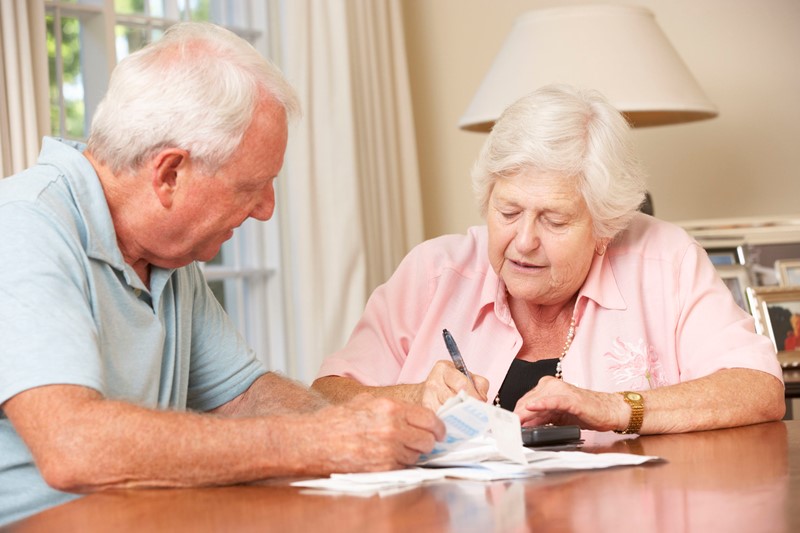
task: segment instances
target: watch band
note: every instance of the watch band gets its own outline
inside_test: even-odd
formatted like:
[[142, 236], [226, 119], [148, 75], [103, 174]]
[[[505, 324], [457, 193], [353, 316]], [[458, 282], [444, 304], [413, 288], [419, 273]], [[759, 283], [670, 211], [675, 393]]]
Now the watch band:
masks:
[[631, 406], [631, 416], [627, 427], [623, 430], [615, 430], [615, 433], [624, 434], [638, 434], [641, 429], [644, 415], [644, 398], [640, 393], [631, 391], [626, 391], [618, 393], [623, 396], [623, 400]]

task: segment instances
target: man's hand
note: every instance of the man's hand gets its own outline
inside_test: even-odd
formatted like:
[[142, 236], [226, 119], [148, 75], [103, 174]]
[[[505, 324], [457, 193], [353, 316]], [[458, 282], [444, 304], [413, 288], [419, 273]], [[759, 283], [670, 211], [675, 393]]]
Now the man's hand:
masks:
[[398, 469], [415, 463], [420, 455], [432, 451], [436, 441], [445, 437], [445, 427], [432, 411], [417, 405], [363, 394], [345, 403], [324, 408], [307, 417], [313, 423], [309, 432], [298, 444], [298, 451], [308, 454], [306, 458], [313, 473], [353, 472], [376, 471]]
[[434, 365], [425, 381], [421, 385], [421, 396], [420, 403], [435, 412], [446, 400], [455, 395], [461, 390], [465, 390], [470, 395], [481, 401], [486, 401], [489, 383], [484, 377], [474, 374], [472, 376], [475, 383], [474, 388], [467, 377], [455, 368], [453, 362], [440, 360]]

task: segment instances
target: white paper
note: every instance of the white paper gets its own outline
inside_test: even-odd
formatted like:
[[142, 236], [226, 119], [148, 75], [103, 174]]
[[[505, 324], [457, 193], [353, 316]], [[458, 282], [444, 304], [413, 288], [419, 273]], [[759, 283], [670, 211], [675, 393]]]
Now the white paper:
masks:
[[563, 471], [593, 469], [604, 468], [616, 466], [629, 466], [642, 464], [648, 462], [662, 460], [658, 457], [621, 453], [592, 453], [573, 451], [535, 451], [531, 450], [532, 454], [528, 456], [531, 468], [542, 473]]
[[448, 459], [440, 457], [436, 460], [438, 464], [452, 464], [446, 467], [414, 467], [402, 470], [361, 474], [335, 474], [328, 478], [296, 482], [291, 485], [320, 490], [366, 496], [378, 495], [386, 496], [397, 492], [402, 489], [412, 488], [424, 482], [442, 480], [446, 478], [486, 481], [526, 478], [540, 476], [553, 472], [597, 469], [619, 466], [637, 465], [660, 459], [658, 457], [616, 453], [606, 453], [596, 454], [581, 452], [527, 450], [525, 455], [530, 460], [524, 464], [513, 463], [507, 460], [483, 460], [475, 463], [465, 459], [467, 454], [459, 452], [455, 453]]
[[328, 478], [306, 480], [290, 483], [293, 486], [344, 493], [365, 495], [370, 496], [375, 494], [386, 495], [417, 486], [426, 481], [439, 480], [444, 479], [446, 474], [437, 470], [417, 468], [407, 468], [409, 469], [380, 472], [344, 474], [333, 474]]
[[605, 453], [597, 454], [573, 451], [537, 450], [524, 447], [522, 443], [519, 418], [513, 413], [479, 401], [462, 392], [444, 403], [436, 413], [446, 426], [446, 439], [437, 444], [432, 452], [421, 457], [416, 467], [393, 471], [355, 474], [333, 474], [328, 478], [296, 482], [291, 485], [310, 489], [366, 496], [379, 495], [384, 496], [416, 486], [424, 482], [453, 478], [486, 481], [538, 476], [551, 472], [605, 468], [615, 466], [636, 465], [659, 459], [658, 457], [618, 453]]

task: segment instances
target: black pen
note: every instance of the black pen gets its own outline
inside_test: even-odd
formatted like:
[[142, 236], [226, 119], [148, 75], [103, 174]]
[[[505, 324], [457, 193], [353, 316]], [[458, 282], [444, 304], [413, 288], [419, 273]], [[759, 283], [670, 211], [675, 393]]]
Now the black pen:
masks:
[[444, 341], [451, 358], [456, 368], [466, 376], [470, 381], [474, 389], [477, 391], [473, 378], [467, 369], [463, 359], [454, 339], [447, 329], [443, 329], [443, 335]]

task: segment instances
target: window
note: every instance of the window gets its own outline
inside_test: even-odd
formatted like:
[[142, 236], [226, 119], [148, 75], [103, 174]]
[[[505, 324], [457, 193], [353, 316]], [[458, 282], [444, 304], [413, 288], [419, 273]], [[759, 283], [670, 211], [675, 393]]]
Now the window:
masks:
[[[87, 139], [93, 112], [105, 92], [110, 73], [117, 61], [161, 36], [166, 28], [175, 22], [189, 20], [209, 21], [225, 26], [249, 41], [265, 55], [269, 56], [268, 30], [273, 8], [271, 0], [92, 0], [62, 0], [45, 2], [50, 82], [50, 110], [52, 135], [75, 140]], [[280, 236], [275, 215], [268, 223], [248, 220], [223, 247], [217, 257], [202, 266], [212, 290], [260, 358], [272, 370], [286, 372], [287, 367], [280, 274]]]

